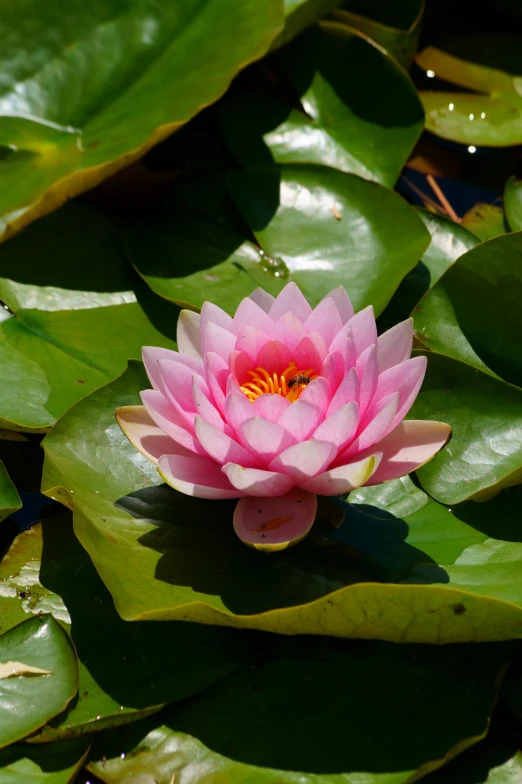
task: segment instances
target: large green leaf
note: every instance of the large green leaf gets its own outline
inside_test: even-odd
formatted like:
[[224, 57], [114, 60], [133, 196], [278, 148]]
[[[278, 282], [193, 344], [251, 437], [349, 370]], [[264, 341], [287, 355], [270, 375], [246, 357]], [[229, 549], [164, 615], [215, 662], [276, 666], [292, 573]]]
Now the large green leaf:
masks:
[[[448, 509], [434, 501], [415, 524], [400, 511], [402, 502], [395, 499], [390, 521], [367, 513], [362, 519], [352, 511], [332, 543], [332, 529], [321, 513], [311, 534], [301, 545], [267, 557], [245, 547], [232, 531], [233, 502], [213, 502], [191, 498], [162, 485], [154, 465], [135, 452], [114, 421], [115, 407], [136, 404], [148, 382], [140, 365], [133, 363], [125, 375], [74, 406], [57, 424], [44, 441], [46, 456], [43, 484], [46, 493], [75, 508], [75, 531], [113, 596], [118, 611], [126, 620], [186, 620], [295, 634], [305, 633], [386, 639], [393, 641], [439, 642], [494, 640], [522, 637], [522, 589], [518, 567], [522, 553], [516, 520], [519, 514], [518, 494], [480, 505], [473, 502]], [[476, 545], [486, 545], [494, 571], [496, 550], [500, 550], [507, 580], [490, 578], [488, 557], [485, 568], [472, 571], [474, 578], [449, 571], [464, 552]], [[503, 524], [502, 532], [490, 534], [500, 541], [490, 547], [483, 532], [489, 516]], [[427, 506], [427, 496], [419, 490], [416, 505]], [[427, 573], [418, 571], [425, 563], [433, 565]]]
[[112, 600], [87, 555], [73, 534], [69, 513], [50, 519], [18, 536], [0, 567], [0, 614], [4, 630], [29, 614], [49, 612], [69, 629], [79, 658], [80, 680], [78, 696], [65, 712], [51, 722], [34, 738], [34, 742], [65, 739], [130, 722], [157, 710], [166, 703], [187, 697], [231, 672], [235, 667], [241, 648], [240, 642], [232, 632], [192, 624], [125, 623], [116, 613]]
[[243, 0], [239, 3], [234, 0], [179, 0], [175, 3], [157, 3], [152, 0], [96, 0], [87, 7], [83, 3], [52, 0], [43, 13], [38, 0], [24, 0], [15, 8], [4, 2], [3, 13], [4, 44], [0, 58], [0, 67], [5, 76], [0, 91], [0, 175], [1, 193], [0, 202], [1, 228], [9, 234], [132, 162], [224, 93], [235, 74], [247, 63], [263, 55], [283, 26], [283, 3], [279, 0]]
[[423, 299], [413, 314], [416, 336], [425, 345], [433, 350], [461, 360], [479, 369], [501, 377], [507, 381], [522, 386], [522, 353], [520, 349], [520, 336], [522, 332], [522, 266], [520, 262], [522, 251], [522, 231], [499, 237], [484, 243], [464, 254], [442, 277], [438, 283]]
[[22, 505], [20, 498], [15, 486], [9, 476], [2, 461], [0, 461], [0, 521], [21, 507]]
[[507, 181], [504, 192], [504, 207], [507, 220], [512, 231], [522, 231], [522, 182], [513, 176]]
[[16, 744], [0, 752], [0, 781], [4, 784], [69, 784], [74, 781], [85, 760], [89, 747], [89, 742], [83, 738], [78, 740], [33, 747], [23, 744]]
[[472, 146], [506, 146], [522, 144], [522, 130], [520, 119], [522, 108], [522, 77], [483, 65], [476, 61], [465, 60], [433, 47], [428, 47], [417, 56], [416, 61], [428, 74], [476, 92], [461, 91], [455, 92], [433, 91], [421, 92], [420, 96], [426, 113], [426, 128], [441, 137]]
[[[407, 74], [386, 54], [356, 32], [338, 24], [325, 22], [304, 33], [283, 51], [280, 58], [285, 76], [295, 89], [301, 105], [296, 108], [296, 101], [281, 103], [258, 94], [234, 90], [225, 98], [220, 111], [221, 128], [234, 155], [247, 167], [268, 162], [322, 164], [390, 186], [394, 185], [424, 126], [424, 114], [416, 92]], [[364, 72], [364, 79], [347, 78], [347, 73]]]
[[27, 620], [0, 636], [0, 663], [17, 662], [50, 671], [50, 674], [29, 676], [21, 675], [0, 679], [0, 748], [26, 737], [62, 711], [76, 694], [78, 687], [78, 670], [75, 652], [68, 636], [51, 615], [41, 615]]
[[477, 244], [478, 240], [470, 231], [439, 215], [417, 208], [417, 213], [430, 233], [431, 241], [422, 258], [414, 269], [405, 276], [380, 319], [379, 324], [381, 330], [390, 328], [402, 320], [408, 317], [425, 293], [434, 286], [443, 274], [458, 258]]
[[358, 29], [385, 49], [404, 67], [409, 68], [413, 61], [419, 39], [424, 8], [424, 0], [395, 0], [391, 2], [387, 0], [379, 0], [370, 3], [366, 0], [344, 0], [341, 8], [335, 12], [334, 17], [337, 21], [354, 28]]
[[299, 286], [311, 303], [316, 303], [337, 285], [345, 285], [356, 310], [372, 304], [377, 315], [383, 310], [405, 274], [415, 266], [429, 243], [430, 236], [413, 210], [396, 194], [383, 187], [355, 176], [324, 167], [303, 164], [260, 167], [230, 173], [229, 180], [231, 192], [237, 206], [265, 252], [272, 258], [283, 262], [282, 277], [290, 276]]
[[107, 783], [138, 781], [145, 775], [167, 784], [174, 777], [190, 784], [222, 781], [297, 784], [397, 784], [418, 779], [485, 735], [503, 657], [503, 648], [491, 645], [471, 651], [468, 646], [428, 647], [354, 641], [346, 643], [309, 638], [289, 640], [258, 637], [247, 667], [166, 715], [99, 740], [88, 768]]
[[[71, 404], [122, 372], [129, 357], [140, 357], [142, 345], [162, 345], [173, 348], [176, 310], [161, 302], [138, 304], [136, 293], [142, 298], [139, 279], [134, 279], [123, 258], [119, 233], [105, 217], [85, 205], [71, 204], [29, 228], [22, 235], [0, 247], [0, 298], [9, 306], [11, 315], [0, 322], [0, 356], [3, 370], [0, 382], [0, 425], [17, 430], [41, 432], [47, 430]], [[166, 316], [158, 311], [158, 303], [171, 312]]]

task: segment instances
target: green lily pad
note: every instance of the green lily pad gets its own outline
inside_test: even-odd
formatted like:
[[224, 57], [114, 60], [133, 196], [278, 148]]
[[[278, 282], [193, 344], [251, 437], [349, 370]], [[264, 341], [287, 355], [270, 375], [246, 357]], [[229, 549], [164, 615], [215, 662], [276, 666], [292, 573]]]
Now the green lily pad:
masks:
[[323, 639], [276, 640], [256, 636], [257, 645], [246, 667], [168, 714], [98, 740], [88, 768], [108, 784], [136, 780], [147, 774], [162, 783], [180, 779], [189, 782], [229, 781], [304, 784], [396, 784], [413, 780], [436, 768], [485, 735], [505, 651], [494, 645], [472, 651], [467, 646], [428, 647], [352, 641], [348, 644]]
[[389, 52], [404, 68], [409, 68], [412, 64], [418, 43], [424, 11], [424, 0], [394, 0], [394, 2], [379, 0], [370, 3], [366, 0], [344, 0], [342, 7], [334, 13], [334, 19], [339, 22], [361, 31]]
[[[390, 186], [394, 185], [424, 126], [424, 114], [415, 89], [407, 74], [386, 54], [357, 32], [331, 22], [323, 22], [301, 35], [280, 54], [280, 63], [285, 75], [294, 87], [301, 105], [280, 103], [266, 97], [236, 89], [227, 95], [220, 107], [220, 126], [230, 149], [243, 165], [248, 166], [274, 162], [286, 164], [322, 164]], [[346, 73], [364, 72], [364, 80], [347, 78]]]
[[507, 180], [504, 192], [504, 207], [507, 220], [512, 231], [522, 231], [522, 181], [518, 180], [513, 176]]
[[[0, 297], [11, 310], [0, 324], [0, 354], [3, 370], [0, 382], [0, 425], [6, 428], [30, 432], [45, 432], [70, 405], [123, 371], [128, 358], [141, 356], [141, 346], [149, 344], [173, 347], [176, 310], [158, 300], [156, 304], [144, 301], [140, 292], [140, 281], [134, 279], [123, 258], [119, 233], [106, 218], [92, 208], [77, 204], [71, 204], [43, 220], [0, 248]], [[158, 303], [172, 312], [166, 318], [157, 311]], [[136, 291], [143, 303], [143, 307], [137, 302]]]
[[508, 230], [505, 221], [504, 211], [501, 207], [486, 203], [477, 203], [463, 216], [461, 226], [468, 230], [484, 241], [503, 235]]
[[2, 461], [0, 461], [0, 521], [11, 514], [22, 506], [21, 500], [15, 486], [9, 476]]
[[3, 16], [6, 45], [2, 52], [2, 71], [7, 75], [0, 93], [0, 145], [5, 153], [0, 160], [2, 234], [9, 235], [142, 156], [148, 149], [180, 127], [205, 106], [222, 95], [237, 72], [248, 63], [263, 55], [283, 26], [283, 4], [278, 0], [268, 0], [260, 5], [256, 0], [216, 0], [195, 5], [189, 0], [172, 4], [141, 3], [136, 0], [98, 2], [86, 12], [83, 6], [53, 0], [43, 15], [36, 0], [24, 0], [23, 5]]
[[32, 733], [63, 710], [75, 695], [78, 688], [78, 670], [75, 652], [68, 636], [51, 615], [42, 615], [27, 620], [0, 636], [0, 662], [14, 661], [48, 670], [52, 674], [33, 677], [20, 675], [0, 681], [0, 747], [4, 747]]
[[66, 739], [131, 722], [158, 710], [166, 703], [185, 698], [230, 673], [237, 665], [242, 645], [233, 632], [190, 624], [124, 623], [115, 611], [111, 598], [87, 555], [74, 536], [69, 512], [20, 533], [0, 567], [0, 612], [3, 630], [29, 615], [48, 611], [69, 630], [78, 655], [80, 676], [78, 695], [65, 711], [51, 721], [31, 740], [36, 743]]
[[260, 167], [229, 173], [230, 190], [236, 204], [262, 248], [271, 258], [283, 263], [280, 274], [283, 279], [292, 277], [312, 304], [316, 303], [337, 285], [345, 285], [356, 310], [372, 304], [377, 315], [383, 310], [402, 279], [416, 264], [429, 244], [430, 236], [411, 207], [396, 194], [381, 186], [330, 168], [302, 164]]
[[460, 92], [428, 91], [419, 93], [426, 113], [426, 128], [439, 136], [474, 147], [483, 146], [503, 147], [522, 144], [522, 130], [520, 120], [522, 109], [522, 77], [458, 57], [434, 47], [429, 47], [417, 55], [416, 62], [427, 74], [477, 92]]
[[279, 48], [287, 43], [303, 29], [310, 26], [319, 19], [328, 16], [339, 4], [342, 0], [284, 0], [285, 25], [283, 30], [272, 43], [271, 48], [273, 50]]
[[481, 370], [500, 377], [508, 382], [522, 386], [522, 356], [519, 337], [522, 332], [522, 266], [520, 262], [522, 251], [522, 232], [505, 235], [481, 244], [462, 256], [441, 278], [437, 284], [423, 299], [413, 314], [416, 338], [434, 351], [459, 359]]
[[476, 245], [479, 241], [470, 231], [439, 215], [417, 208], [417, 213], [430, 233], [431, 241], [421, 260], [412, 271], [407, 274], [400, 284], [386, 309], [379, 319], [379, 326], [381, 331], [390, 328], [399, 322], [407, 318], [427, 291], [435, 285], [443, 274], [458, 258]]
[[[148, 382], [140, 364], [133, 363], [121, 378], [89, 396], [64, 415], [44, 441], [45, 457], [43, 487], [46, 494], [74, 506], [74, 529], [112, 595], [119, 614], [127, 620], [184, 620], [292, 634], [317, 634], [384, 639], [394, 641], [441, 642], [498, 640], [522, 637], [522, 587], [514, 575], [522, 555], [513, 520], [518, 518], [517, 494], [483, 504], [468, 503], [449, 510], [440, 504], [430, 507], [408, 539], [413, 524], [400, 518], [381, 522], [374, 515], [366, 515], [362, 527], [353, 522], [353, 511], [337, 535], [321, 513], [311, 534], [298, 546], [267, 557], [245, 547], [232, 531], [233, 502], [214, 502], [191, 498], [162, 485], [155, 466], [135, 451], [113, 420], [116, 407], [136, 404]], [[481, 534], [490, 509], [492, 519], [505, 520], [506, 536], [498, 533], [509, 580], [488, 579], [479, 568], [473, 581], [466, 574], [450, 578], [450, 569], [466, 550], [489, 539]], [[431, 565], [427, 573], [417, 573], [423, 564]], [[461, 364], [443, 357], [443, 363]], [[487, 375], [487, 382], [498, 383]]]
[[89, 741], [85, 739], [78, 740], [33, 747], [23, 744], [15, 744], [0, 752], [0, 779], [3, 784], [68, 784], [74, 781], [85, 761], [89, 748]]

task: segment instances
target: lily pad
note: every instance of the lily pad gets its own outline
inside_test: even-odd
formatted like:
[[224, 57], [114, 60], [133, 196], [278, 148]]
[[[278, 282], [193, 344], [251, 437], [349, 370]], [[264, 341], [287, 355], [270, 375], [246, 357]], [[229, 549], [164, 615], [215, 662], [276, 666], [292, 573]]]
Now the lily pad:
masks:
[[377, 315], [383, 310], [402, 279], [416, 264], [429, 244], [430, 236], [413, 210], [401, 197], [385, 188], [352, 175], [325, 167], [303, 164], [260, 167], [230, 173], [229, 182], [231, 193], [238, 208], [264, 251], [273, 259], [282, 262], [281, 277], [294, 279], [312, 305], [340, 284], [345, 286], [357, 311], [372, 303]]
[[53, 0], [43, 15], [37, 0], [24, 0], [23, 5], [4, 15], [3, 24], [6, 43], [1, 53], [2, 72], [6, 75], [0, 93], [0, 144], [6, 153], [0, 161], [2, 232], [6, 237], [142, 156], [148, 149], [180, 127], [205, 106], [222, 95], [237, 72], [248, 63], [263, 55], [283, 26], [283, 4], [278, 0], [268, 0], [260, 5], [256, 0], [217, 0], [195, 4], [189, 0], [172, 4], [143, 3], [136, 0], [111, 0], [89, 7]]
[[[243, 165], [248, 166], [274, 162], [288, 164], [322, 164], [390, 186], [394, 185], [424, 126], [424, 114], [415, 89], [407, 74], [385, 53], [357, 32], [332, 22], [323, 22], [301, 35], [282, 52], [278, 62], [296, 92], [300, 105], [296, 107], [296, 101], [286, 104], [240, 89], [232, 90], [220, 105], [220, 126], [230, 149]], [[347, 73], [364, 72], [365, 80], [347, 78]]]
[[80, 676], [78, 696], [61, 715], [47, 724], [31, 741], [37, 743], [66, 739], [131, 722], [158, 710], [166, 703], [187, 697], [231, 672], [237, 665], [242, 645], [233, 632], [190, 624], [127, 624], [115, 612], [112, 600], [87, 555], [74, 536], [69, 513], [64, 513], [20, 534], [10, 549], [6, 563], [0, 564], [0, 611], [3, 629], [29, 615], [48, 611], [69, 630], [78, 655]]
[[463, 216], [461, 225], [473, 233], [483, 241], [485, 241], [505, 234], [508, 229], [506, 225], [504, 212], [502, 208], [494, 204], [482, 203], [477, 203]]
[[481, 244], [463, 255], [441, 278], [437, 284], [421, 301], [413, 314], [416, 338], [434, 351], [453, 357], [522, 387], [522, 355], [519, 337], [522, 332], [522, 266], [520, 262], [522, 251], [522, 232], [508, 234]]
[[75, 652], [68, 636], [51, 615], [43, 615], [27, 620], [0, 636], [0, 661], [18, 661], [50, 671], [49, 675], [34, 677], [19, 675], [12, 678], [0, 680], [0, 747], [4, 747], [32, 733], [64, 709], [74, 696], [78, 688], [78, 670]]
[[20, 497], [15, 487], [8, 474], [2, 461], [0, 461], [0, 521], [11, 514], [15, 511], [21, 508], [22, 504]]
[[[275, 640], [257, 635], [257, 645], [247, 665], [227, 679], [163, 716], [98, 740], [88, 769], [109, 784], [136, 780], [145, 774], [161, 782], [181, 779], [191, 784], [219, 779], [237, 782], [270, 782], [314, 784], [398, 784], [418, 778], [442, 764], [485, 735], [503, 661], [502, 647], [490, 645], [470, 652], [469, 647], [396, 646], [391, 644], [352, 641], [348, 644], [323, 639]], [[376, 737], [380, 749], [375, 753]]]
[[[114, 411], [118, 406], [135, 405], [148, 382], [140, 364], [132, 363], [124, 376], [86, 398], [64, 415], [44, 441], [46, 456], [43, 483], [44, 492], [73, 506], [75, 531], [114, 598], [117, 611], [127, 620], [184, 620], [293, 634], [316, 634], [422, 642], [484, 641], [522, 637], [522, 592], [513, 572], [522, 557], [516, 524], [519, 514], [518, 496], [496, 499], [486, 504], [459, 505], [451, 511], [439, 504], [430, 508], [409, 544], [410, 521], [401, 515], [384, 522], [372, 515], [366, 515], [362, 526], [353, 530], [350, 516], [338, 533], [320, 514], [311, 534], [297, 547], [267, 556], [246, 548], [235, 536], [232, 526], [233, 502], [195, 500], [161, 484], [155, 466], [135, 451], [114, 420]], [[450, 580], [450, 568], [469, 547], [486, 542], [481, 533], [488, 519], [499, 520], [506, 526], [506, 535], [490, 533], [498, 542], [485, 562], [495, 568], [495, 548], [503, 548], [508, 580], [487, 579], [479, 568], [472, 584], [466, 570]], [[427, 573], [416, 574], [422, 564], [431, 565]], [[473, 377], [469, 395], [478, 386]], [[361, 546], [361, 529], [368, 542]], [[438, 487], [436, 472], [430, 486]], [[464, 460], [456, 465], [463, 475]], [[442, 357], [443, 363], [462, 364]], [[484, 375], [494, 385], [496, 380]]]
[[472, 146], [489, 146], [500, 147], [522, 144], [522, 130], [520, 120], [522, 109], [522, 77], [483, 65], [479, 62], [466, 60], [434, 47], [428, 47], [416, 56], [416, 63], [430, 75], [476, 92], [464, 92], [428, 91], [419, 93], [426, 113], [426, 128], [441, 137]]
[[328, 16], [339, 4], [341, 0], [284, 0], [285, 25], [283, 30], [272, 43], [271, 50], [276, 49], [283, 46], [302, 30], [311, 25], [319, 19]]
[[23, 744], [15, 744], [0, 752], [0, 779], [3, 784], [68, 784], [76, 780], [77, 775], [84, 764], [89, 748], [89, 741], [85, 739], [78, 740], [33, 747]]
[[339, 22], [361, 31], [389, 52], [404, 68], [409, 68], [412, 64], [418, 43], [424, 11], [424, 0], [396, 0], [392, 2], [380, 0], [370, 3], [366, 0], [345, 0], [342, 5], [334, 14], [334, 19]]
[[[0, 385], [0, 424], [5, 428], [30, 432], [45, 432], [68, 407], [82, 397], [121, 373], [130, 357], [139, 358], [143, 344], [175, 346], [169, 335], [174, 333], [175, 308], [167, 319], [157, 310], [158, 304], [168, 308], [166, 302], [146, 303], [140, 293], [140, 281], [133, 278], [123, 258], [119, 233], [103, 215], [86, 205], [71, 204], [31, 227], [21, 235], [0, 248], [0, 297], [9, 309], [8, 317], [0, 322], [0, 353], [3, 369]], [[138, 304], [136, 291], [145, 306]], [[144, 309], [152, 311], [150, 319]]]
[[507, 220], [512, 231], [522, 231], [522, 181], [512, 176], [507, 181], [504, 192], [504, 207]]

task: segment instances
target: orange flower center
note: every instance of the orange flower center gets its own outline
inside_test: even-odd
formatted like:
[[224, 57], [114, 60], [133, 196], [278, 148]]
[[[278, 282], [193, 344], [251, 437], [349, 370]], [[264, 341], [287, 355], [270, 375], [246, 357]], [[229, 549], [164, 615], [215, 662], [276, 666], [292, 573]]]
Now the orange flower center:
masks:
[[252, 404], [261, 394], [278, 394], [293, 402], [298, 399], [302, 391], [310, 382], [317, 377], [313, 369], [301, 370], [297, 368], [296, 364], [292, 361], [289, 366], [282, 374], [270, 373], [264, 368], [259, 367], [246, 373], [253, 379], [244, 383], [240, 388]]

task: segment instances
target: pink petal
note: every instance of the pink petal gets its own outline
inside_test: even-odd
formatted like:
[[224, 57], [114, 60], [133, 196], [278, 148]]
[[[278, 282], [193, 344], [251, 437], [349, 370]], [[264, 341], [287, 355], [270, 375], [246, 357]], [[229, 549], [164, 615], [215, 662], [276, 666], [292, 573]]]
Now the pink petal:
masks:
[[293, 353], [298, 344], [307, 334], [307, 332], [301, 321], [292, 313], [288, 312], [279, 318], [272, 327], [271, 337], [284, 345]]
[[155, 390], [164, 391], [160, 377], [158, 366], [158, 360], [172, 360], [184, 365], [200, 375], [204, 375], [204, 366], [201, 359], [195, 359], [185, 354], [158, 347], [143, 347], [142, 352], [142, 357], [147, 374], [152, 385]]
[[292, 354], [285, 345], [278, 341], [270, 340], [262, 348], [257, 358], [257, 366], [265, 368], [268, 372], [275, 373], [279, 375], [283, 373], [289, 366], [292, 359]]
[[318, 494], [328, 496], [345, 494], [367, 483], [378, 468], [383, 454], [378, 453], [355, 462], [336, 467], [302, 483], [302, 488]]
[[301, 340], [297, 345], [294, 351], [294, 361], [299, 369], [312, 369], [318, 374], [327, 355], [327, 347], [323, 337], [317, 333], [310, 333]]
[[195, 416], [195, 428], [196, 436], [202, 446], [209, 456], [219, 464], [223, 465], [229, 462], [238, 463], [246, 467], [260, 467], [259, 461], [238, 443], [218, 429], [198, 416]]
[[228, 428], [217, 409], [210, 401], [205, 391], [193, 380], [193, 397], [195, 409], [198, 415], [211, 424], [229, 435]]
[[254, 409], [253, 405], [242, 392], [227, 394], [225, 401], [225, 416], [226, 420], [235, 431], [248, 419], [254, 415]]
[[205, 452], [183, 418], [163, 396], [162, 394], [153, 390], [146, 390], [141, 393], [141, 397], [147, 411], [157, 426], [171, 438], [192, 452], [201, 455], [205, 455]]
[[195, 412], [195, 406], [192, 393], [192, 383], [194, 378], [198, 379], [201, 386], [207, 387], [206, 383], [202, 377], [195, 374], [194, 371], [177, 362], [166, 360], [158, 360], [158, 367], [160, 378], [163, 382], [163, 388], [168, 399], [178, 405], [184, 412]]
[[205, 373], [208, 386], [214, 403], [222, 415], [224, 415], [225, 393], [228, 378], [230, 374], [229, 365], [218, 355], [210, 352], [205, 355]]
[[195, 359], [202, 359], [201, 353], [200, 332], [200, 315], [190, 310], [181, 310], [178, 320], [177, 329], [177, 340], [179, 352], [187, 355]]
[[202, 332], [202, 338], [204, 357], [209, 352], [217, 353], [228, 364], [231, 352], [236, 348], [236, 336], [227, 330], [215, 324], [208, 322]]
[[324, 471], [338, 452], [334, 445], [329, 442], [314, 441], [310, 440], [293, 445], [276, 457], [269, 465], [270, 470], [282, 472], [293, 478], [299, 483]]
[[328, 408], [327, 414], [328, 416], [332, 414], [342, 406], [353, 401], [357, 401], [359, 397], [359, 387], [360, 389], [359, 379], [355, 368], [351, 368], [345, 376], [332, 398]]
[[355, 366], [357, 359], [357, 355], [354, 337], [352, 328], [349, 323], [344, 325], [342, 329], [337, 334], [333, 340], [329, 348], [330, 353], [340, 352], [342, 356], [346, 368], [348, 369]]
[[304, 388], [299, 397], [299, 401], [304, 401], [313, 405], [325, 414], [332, 396], [332, 392], [330, 384], [326, 379], [320, 376], [312, 381]]
[[334, 302], [343, 325], [353, 317], [354, 313], [352, 305], [347, 293], [343, 286], [339, 286], [329, 293], [325, 299], [329, 296]]
[[234, 316], [232, 330], [235, 335], [239, 335], [242, 329], [247, 326], [257, 328], [270, 335], [273, 327], [273, 322], [266, 312], [250, 298], [244, 298], [240, 304]]
[[[396, 393], [382, 399], [379, 404], [381, 407], [370, 421], [345, 452], [337, 458], [336, 465], [347, 463], [348, 459], [356, 456], [374, 446], [390, 432], [390, 428], [395, 416], [397, 410], [399, 395]], [[379, 449], [375, 446], [375, 451], [383, 451]]]
[[393, 327], [378, 338], [377, 343], [377, 357], [380, 374], [388, 369], [408, 359], [411, 355], [413, 336], [413, 319], [409, 318]]
[[234, 350], [230, 356], [230, 373], [234, 375], [238, 384], [242, 384], [250, 378], [247, 375], [247, 371], [253, 369], [254, 364], [255, 364], [250, 356], [242, 351]]
[[315, 495], [294, 487], [285, 495], [273, 498], [258, 499], [247, 496], [241, 499], [236, 506], [233, 519], [234, 530], [241, 540], [259, 550], [275, 551], [284, 549], [299, 542], [309, 531], [314, 523], [317, 510], [317, 499]]
[[352, 329], [355, 345], [357, 358], [363, 353], [365, 349], [377, 342], [377, 335], [374, 312], [372, 305], [356, 313], [348, 323]]
[[343, 324], [334, 301], [331, 297], [326, 297], [318, 304], [306, 321], [304, 325], [307, 332], [317, 332], [323, 336], [327, 346], [329, 346], [338, 333], [342, 330]]
[[[274, 457], [295, 443], [295, 438], [280, 425], [275, 422], [271, 422], [261, 417], [252, 417], [240, 425], [237, 429], [238, 436], [245, 447], [265, 463], [269, 463]], [[230, 462], [240, 462], [237, 459]]]
[[287, 399], [280, 395], [276, 394], [263, 394], [256, 399], [252, 406], [254, 416], [259, 416], [276, 423], [282, 415], [287, 409], [292, 408], [295, 404], [290, 403]]
[[416, 399], [425, 376], [427, 361], [426, 356], [418, 356], [394, 366], [383, 372], [379, 377], [374, 399], [376, 401], [396, 391], [400, 393], [397, 413], [392, 427], [396, 426], [406, 415]]
[[318, 407], [302, 399], [302, 394], [301, 397], [287, 408], [278, 419], [278, 423], [294, 436], [297, 441], [303, 441], [307, 439], [321, 422], [323, 418], [323, 413]]
[[376, 345], [371, 345], [360, 356], [357, 362], [356, 368], [360, 384], [359, 393], [359, 407], [361, 419], [363, 417], [368, 406], [374, 397], [378, 381], [378, 372], [376, 350]]
[[304, 323], [313, 310], [298, 287], [294, 282], [290, 282], [280, 293], [275, 300], [269, 312], [270, 317], [275, 321], [288, 312], [293, 313], [300, 321]]
[[342, 381], [346, 372], [346, 366], [341, 352], [335, 351], [336, 352], [329, 353], [323, 364], [320, 374], [323, 377], [329, 382], [332, 394], [335, 392]]
[[213, 323], [221, 327], [230, 332], [232, 331], [233, 320], [226, 312], [216, 305], [205, 300], [201, 309], [200, 333], [203, 333], [205, 325], [209, 322]]
[[144, 406], [126, 406], [116, 410], [116, 418], [122, 430], [133, 446], [142, 454], [152, 462], [157, 463], [159, 458], [165, 454], [178, 454], [188, 456], [193, 454], [165, 434], [154, 422]]
[[269, 336], [263, 331], [253, 327], [245, 326], [240, 332], [236, 340], [235, 349], [240, 352], [247, 354], [254, 365], [259, 364], [258, 357], [263, 348], [269, 340]]
[[285, 494], [293, 487], [294, 483], [290, 477], [279, 473], [259, 469], [245, 468], [237, 464], [229, 463], [221, 468], [228, 478], [231, 484], [245, 495], [258, 497], [273, 496], [280, 496]]
[[441, 422], [425, 420], [409, 420], [400, 423], [393, 431], [372, 448], [383, 453], [382, 462], [367, 484], [372, 485], [403, 476], [417, 469], [431, 459], [445, 444], [451, 433], [451, 426]]
[[207, 499], [223, 499], [240, 497], [242, 493], [232, 486], [227, 478], [216, 464], [206, 458], [182, 457], [175, 455], [163, 455], [158, 462], [158, 471], [166, 483], [178, 491], [190, 496]]
[[267, 313], [269, 312], [275, 300], [276, 299], [262, 288], [257, 288], [249, 295], [249, 299], [253, 301]]
[[313, 440], [326, 441], [334, 444], [337, 450], [343, 449], [346, 444], [354, 438], [359, 422], [359, 410], [356, 402], [351, 402], [344, 405], [324, 420], [322, 424], [314, 431]]

